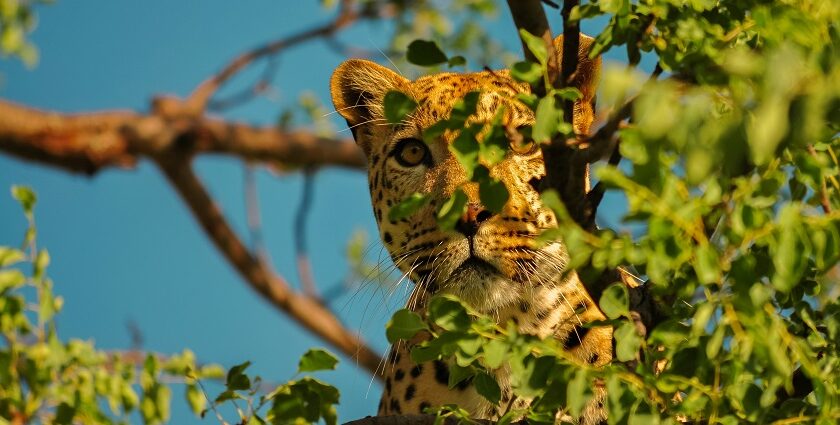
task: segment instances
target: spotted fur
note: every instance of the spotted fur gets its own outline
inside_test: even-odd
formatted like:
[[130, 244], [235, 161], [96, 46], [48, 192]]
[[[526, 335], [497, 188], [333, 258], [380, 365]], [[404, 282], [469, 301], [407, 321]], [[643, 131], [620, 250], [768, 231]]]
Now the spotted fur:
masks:
[[[501, 212], [493, 215], [480, 205], [477, 185], [468, 181], [464, 170], [449, 149], [455, 135], [451, 131], [427, 143], [429, 158], [410, 167], [399, 161], [395, 150], [403, 140], [422, 139], [423, 130], [449, 115], [455, 103], [470, 91], [481, 91], [476, 113], [470, 122], [489, 122], [503, 110], [502, 122], [511, 129], [535, 122], [532, 111], [514, 98], [518, 93], [530, 93], [530, 87], [512, 79], [506, 70], [459, 74], [441, 73], [410, 81], [386, 68], [365, 60], [350, 60], [338, 66], [330, 82], [335, 109], [345, 118], [368, 159], [369, 189], [382, 240], [398, 268], [416, 284], [407, 307], [421, 312], [431, 294], [452, 293], [501, 323], [514, 320], [521, 332], [560, 339], [571, 356], [584, 364], [604, 365], [613, 358], [611, 327], [584, 327], [587, 323], [605, 318], [574, 272], [567, 273], [568, 252], [560, 241], [539, 247], [534, 240], [541, 230], [557, 225], [552, 211], [542, 205], [537, 187], [545, 172], [540, 150], [510, 152], [502, 161], [490, 167], [490, 175], [505, 184], [511, 196]], [[496, 419], [513, 403], [515, 408], [527, 405], [528, 400], [513, 399], [505, 366], [494, 372], [503, 392], [499, 410], [480, 397], [468, 381], [448, 389], [449, 366], [443, 361], [414, 365], [407, 349], [423, 337], [392, 347], [384, 366], [385, 387], [379, 407], [378, 415], [419, 414], [427, 408], [454, 403], [468, 410], [475, 418]], [[580, 67], [574, 82], [585, 96], [576, 103], [574, 125], [576, 132], [586, 133], [593, 119], [594, 94], [600, 62], [587, 56], [591, 38], [581, 38]], [[472, 223], [468, 230], [446, 232], [437, 227], [435, 212], [459, 187], [469, 196], [469, 209], [462, 221]], [[383, 96], [390, 90], [398, 90], [417, 100], [418, 108], [400, 124], [391, 126], [383, 119]], [[430, 195], [430, 202], [409, 218], [390, 220], [389, 210], [415, 191]], [[595, 389], [599, 395], [579, 421], [588, 425], [604, 421], [602, 389]], [[562, 38], [557, 38], [555, 48], [562, 49]]]

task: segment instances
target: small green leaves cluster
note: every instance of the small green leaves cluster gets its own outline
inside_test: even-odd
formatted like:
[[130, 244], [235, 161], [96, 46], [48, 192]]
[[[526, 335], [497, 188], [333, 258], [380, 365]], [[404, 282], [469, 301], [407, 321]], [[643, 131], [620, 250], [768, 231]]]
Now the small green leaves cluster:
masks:
[[[403, 58], [409, 63], [424, 67], [440, 67], [444, 65], [449, 68], [461, 66], [466, 66], [467, 61], [474, 64], [498, 66], [514, 61], [514, 55], [508, 51], [494, 38], [488, 33], [488, 23], [499, 15], [499, 3], [494, 0], [457, 0], [449, 2], [431, 2], [427, 1], [407, 2], [400, 0], [372, 0], [368, 2], [371, 10], [381, 10], [388, 9], [396, 11], [394, 32], [389, 46], [393, 51], [406, 52], [406, 55], [391, 55], [398, 65]], [[443, 52], [454, 52], [451, 56]]]
[[[449, 386], [470, 385], [487, 401], [498, 407], [502, 414], [498, 423], [505, 424], [523, 418], [534, 424], [554, 424], [556, 416], [579, 417], [586, 406], [594, 400], [594, 381], [605, 379], [621, 391], [617, 391], [611, 409], [615, 412], [623, 411], [623, 417], [632, 409], [637, 420], [650, 417], [655, 405], [650, 402], [636, 400], [634, 405], [625, 404], [626, 396], [623, 391], [644, 390], [644, 384], [621, 366], [610, 366], [600, 369], [571, 361], [559, 342], [553, 339], [542, 340], [532, 335], [520, 334], [513, 323], [497, 324], [493, 319], [479, 314], [457, 299], [450, 296], [432, 297], [424, 316], [408, 310], [399, 310], [387, 325], [388, 340], [393, 343], [420, 335], [422, 341], [411, 349], [411, 359], [418, 363], [444, 359], [450, 364]], [[629, 317], [626, 293], [620, 296], [621, 286], [602, 299], [603, 305], [611, 305], [615, 321], [598, 324], [620, 323], [621, 318]], [[435, 412], [441, 417], [469, 418], [468, 414], [456, 406], [443, 406]], [[509, 375], [510, 392], [503, 400], [502, 390], [496, 380], [496, 373], [502, 369]], [[618, 349], [628, 352], [631, 359], [635, 359], [642, 339], [636, 335], [636, 345]], [[531, 406], [526, 409], [516, 409], [511, 407], [515, 399], [532, 400]], [[665, 419], [664, 423], [677, 423]], [[627, 332], [621, 326], [619, 332]]]
[[[75, 339], [64, 341], [57, 335], [55, 319], [63, 304], [63, 299], [53, 293], [53, 283], [46, 273], [51, 258], [46, 250], [37, 248], [34, 212], [37, 198], [29, 188], [18, 186], [12, 188], [12, 195], [22, 207], [28, 224], [21, 247], [0, 246], [0, 331], [6, 343], [0, 350], [0, 417], [10, 419], [16, 423], [79, 423], [104, 424], [124, 422], [132, 412], [138, 411], [145, 422], [151, 424], [165, 422], [169, 417], [171, 389], [162, 383], [163, 376], [185, 379], [202, 378], [212, 379], [221, 375], [221, 368], [213, 365], [198, 366], [193, 353], [187, 350], [180, 354], [167, 356], [129, 352], [108, 352], [97, 350], [91, 342]], [[194, 390], [187, 384], [186, 398], [194, 400]]]
[[[840, 283], [836, 274], [840, 257], [840, 59], [840, 6], [835, 2], [727, 2], [652, 0], [639, 1], [588, 1], [575, 9], [574, 20], [609, 14], [610, 22], [596, 40], [593, 55], [623, 45], [631, 66], [624, 70], [606, 69], [600, 97], [614, 111], [632, 101], [632, 117], [617, 133], [621, 166], [597, 166], [593, 173], [600, 185], [626, 203], [626, 212], [613, 227], [587, 231], [575, 223], [555, 192], [542, 193], [543, 203], [554, 210], [560, 226], [543, 234], [541, 240], [562, 240], [571, 256], [569, 266], [586, 282], [594, 282], [602, 273], [622, 266], [645, 282], [664, 318], [642, 333], [631, 311], [631, 294], [623, 283], [609, 286], [600, 294], [599, 304], [607, 319], [587, 326], [613, 326], [615, 338], [614, 362], [600, 369], [572, 363], [554, 341], [541, 341], [474, 313], [451, 298], [434, 299], [425, 316], [399, 311], [387, 328], [389, 340], [407, 339], [419, 333], [430, 337], [411, 351], [415, 361], [445, 359], [454, 363], [450, 386], [469, 380], [488, 401], [498, 404], [497, 387], [490, 382], [502, 361], [509, 362], [513, 395], [534, 400], [527, 412], [507, 412], [503, 421], [523, 416], [536, 423], [552, 423], [558, 410], [574, 418], [593, 399], [593, 382], [604, 383], [609, 423], [673, 423], [684, 420], [707, 423], [836, 423], [840, 418]], [[490, 185], [480, 168], [494, 159], [494, 138], [476, 140], [479, 129], [458, 118], [475, 102], [467, 95], [453, 118], [429, 129], [429, 136], [452, 131], [451, 151], [480, 189]], [[550, 91], [545, 95], [518, 98], [535, 112], [536, 124], [520, 131], [540, 144], [572, 132], [562, 118], [563, 101], [580, 97], [578, 91]], [[548, 87], [544, 41], [525, 32], [520, 34], [538, 63], [517, 62], [510, 75], [533, 86]], [[645, 51], [653, 55], [665, 72], [657, 82], [634, 69]], [[458, 192], [442, 210], [441, 221], [462, 211]], [[461, 418], [463, 410], [447, 405], [437, 413]]]
[[[216, 416], [220, 422], [225, 422], [219, 407], [228, 403], [233, 405], [238, 415], [238, 423], [250, 425], [277, 424], [300, 424], [323, 423], [333, 425], [337, 423], [336, 406], [339, 402], [339, 391], [334, 387], [310, 376], [291, 380], [266, 392], [267, 384], [258, 376], [249, 376], [246, 371], [252, 363], [246, 362], [233, 367], [228, 371], [225, 381], [225, 389], [215, 397], [209, 407], [199, 409], [198, 413], [203, 417], [211, 412]], [[323, 349], [309, 349], [300, 359], [296, 375], [327, 370], [334, 370], [339, 362], [334, 355]], [[236, 402], [240, 400], [245, 407]]]
[[[96, 424], [128, 423], [135, 413], [147, 424], [159, 424], [169, 421], [173, 389], [183, 388], [184, 398], [193, 412], [202, 418], [211, 410], [222, 424], [226, 422], [217, 408], [222, 405], [233, 405], [242, 424], [336, 423], [335, 405], [340, 401], [338, 391], [333, 387], [311, 377], [303, 377], [268, 390], [260, 378], [246, 375], [249, 362], [232, 367], [227, 373], [217, 364], [200, 364], [189, 349], [173, 356], [132, 351], [101, 351], [92, 342], [76, 339], [62, 340], [58, 334], [55, 320], [63, 305], [63, 299], [53, 293], [53, 281], [46, 276], [50, 258], [47, 250], [37, 247], [34, 212], [38, 197], [28, 187], [16, 186], [10, 191], [22, 208], [28, 224], [21, 247], [0, 246], [0, 331], [5, 343], [0, 348], [0, 417], [13, 423]], [[321, 349], [313, 349], [304, 354], [299, 363], [298, 374], [335, 369], [338, 359]], [[222, 380], [225, 388], [212, 402], [208, 397], [203, 382]], [[248, 408], [240, 409], [239, 400], [246, 402]]]
[[52, 0], [1, 0], [0, 5], [0, 57], [9, 56], [19, 57], [30, 68], [38, 62], [38, 50], [27, 38], [27, 34], [34, 29], [37, 18], [33, 9], [36, 5], [52, 3]]

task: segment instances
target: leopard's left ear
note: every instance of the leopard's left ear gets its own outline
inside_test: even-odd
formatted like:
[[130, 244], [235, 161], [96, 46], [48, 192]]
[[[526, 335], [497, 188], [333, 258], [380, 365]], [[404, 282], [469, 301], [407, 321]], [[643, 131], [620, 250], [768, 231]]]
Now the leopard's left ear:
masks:
[[[370, 61], [357, 59], [352, 59], [344, 62], [335, 70], [331, 78], [330, 85], [332, 99], [337, 112], [345, 118], [351, 129], [370, 123], [375, 124], [384, 117], [383, 108], [383, 99], [386, 93], [392, 90], [401, 91], [409, 95], [410, 90], [409, 81], [400, 75], [382, 66]], [[362, 147], [366, 154], [370, 151], [369, 141], [356, 139], [357, 143]], [[358, 134], [353, 130], [354, 137]]]
[[[571, 84], [582, 92], [583, 98], [575, 102], [574, 126], [575, 132], [579, 134], [588, 134], [590, 126], [594, 120], [595, 97], [600, 75], [601, 63], [601, 57], [590, 58], [589, 54], [595, 39], [594, 38], [581, 33], [580, 38], [578, 54], [578, 69]], [[561, 35], [554, 39], [554, 46], [558, 53], [558, 57], [561, 58], [563, 53], [563, 36]]]

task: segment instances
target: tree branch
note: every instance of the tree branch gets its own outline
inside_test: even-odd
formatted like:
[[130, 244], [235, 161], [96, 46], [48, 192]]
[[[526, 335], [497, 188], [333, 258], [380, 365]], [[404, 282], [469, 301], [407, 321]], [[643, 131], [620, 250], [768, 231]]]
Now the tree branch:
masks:
[[327, 23], [269, 43], [241, 54], [224, 66], [220, 72], [202, 82], [187, 99], [188, 110], [195, 115], [201, 114], [214, 94], [232, 77], [258, 59], [271, 55], [274, 55], [285, 49], [316, 38], [330, 36], [361, 18], [367, 16], [359, 14], [353, 7], [355, 0], [341, 0], [338, 14], [334, 19]]
[[311, 206], [314, 189], [313, 184], [313, 171], [309, 169], [304, 170], [302, 191], [300, 203], [295, 215], [294, 226], [294, 237], [297, 269], [302, 288], [305, 294], [315, 299], [321, 300], [318, 292], [312, 272], [312, 268], [309, 259], [306, 237], [306, 222]]
[[155, 160], [161, 169], [215, 245], [248, 284], [265, 299], [283, 311], [312, 333], [318, 336], [358, 362], [363, 367], [375, 375], [375, 371], [381, 358], [372, 350], [355, 334], [349, 332], [333, 314], [316, 300], [308, 296], [299, 294], [292, 290], [282, 277], [271, 272], [269, 268], [248, 250], [231, 228], [221, 212], [191, 168], [189, 156], [177, 150], [168, 154], [156, 156]]
[[[570, 86], [575, 77], [578, 67], [578, 60], [580, 41], [580, 26], [578, 21], [570, 19], [571, 11], [579, 4], [579, 0], [564, 0], [561, 12], [563, 23], [563, 52], [561, 60], [561, 71], [559, 84], [561, 88]], [[573, 123], [574, 113], [574, 100], [564, 100], [564, 121], [568, 123]], [[551, 143], [561, 142], [558, 140]]]
[[[550, 81], [555, 81], [560, 72], [558, 56], [553, 44], [553, 36], [541, 2], [540, 0], [507, 0], [508, 5], [512, 15], [515, 24], [518, 29], [523, 29], [536, 36], [542, 38], [549, 53], [548, 60], [547, 69]], [[537, 63], [538, 61], [528, 47], [524, 40], [520, 37], [525, 57], [525, 59], [531, 62]], [[545, 94], [546, 87], [541, 87], [537, 94], [541, 96]]]
[[190, 118], [180, 113], [183, 102], [173, 98], [159, 98], [154, 102], [152, 115], [143, 115], [128, 111], [108, 111], [85, 114], [65, 114], [38, 110], [0, 100], [0, 152], [57, 167], [68, 171], [92, 175], [104, 168], [113, 167], [131, 168], [139, 159], [153, 157], [170, 150], [176, 145], [182, 151], [192, 154], [225, 154], [251, 161], [280, 163], [287, 166], [338, 166], [361, 169], [367, 166], [363, 154], [352, 140], [319, 137], [308, 131], [281, 131], [273, 127], [256, 127], [209, 118]]

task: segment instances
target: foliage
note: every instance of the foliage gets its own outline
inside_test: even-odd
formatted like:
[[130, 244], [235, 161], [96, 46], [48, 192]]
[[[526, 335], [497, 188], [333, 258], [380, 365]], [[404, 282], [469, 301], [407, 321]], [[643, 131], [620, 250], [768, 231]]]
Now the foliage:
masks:
[[[524, 415], [535, 423], [551, 423], [558, 409], [576, 417], [592, 394], [594, 381], [605, 383], [610, 423], [674, 423], [679, 418], [712, 423], [837, 422], [840, 417], [840, 312], [837, 264], [840, 257], [840, 192], [838, 156], [840, 121], [839, 3], [830, 1], [730, 2], [646, 0], [589, 2], [574, 9], [575, 20], [607, 15], [611, 21], [595, 41], [595, 54], [621, 46], [627, 50], [630, 67], [608, 67], [604, 73], [600, 98], [614, 111], [632, 101], [632, 118], [618, 133], [624, 166], [602, 165], [595, 170], [601, 184], [628, 201], [623, 223], [642, 230], [632, 235], [609, 228], [588, 232], [573, 221], [555, 192], [543, 193], [544, 202], [555, 210], [560, 226], [541, 235], [543, 240], [563, 240], [571, 255], [571, 265], [586, 279], [618, 266], [632, 266], [646, 281], [667, 319], [640, 335], [630, 318], [626, 289], [618, 284], [604, 291], [600, 304], [615, 329], [617, 362], [600, 369], [572, 363], [554, 341], [540, 341], [475, 314], [454, 299], [434, 299], [425, 317], [401, 310], [388, 326], [391, 341], [424, 330], [435, 336], [411, 351], [415, 361], [452, 357], [457, 365], [449, 384], [472, 377], [480, 394], [498, 404], [498, 386], [490, 377], [504, 358], [510, 366], [514, 395], [535, 400], [528, 412], [509, 412], [505, 420]], [[499, 141], [493, 135], [506, 133], [500, 122], [463, 126], [477, 95], [469, 94], [449, 118], [427, 130], [430, 136], [443, 129], [459, 132], [450, 150], [481, 188], [494, 186], [483, 171], [509, 148], [507, 140]], [[539, 143], [572, 137], [570, 124], [563, 121], [563, 102], [580, 94], [560, 87], [543, 96], [521, 96], [517, 99], [535, 111], [536, 123], [520, 132]], [[516, 63], [512, 76], [536, 86], [547, 80], [544, 46], [525, 32], [523, 36], [540, 64]], [[660, 80], [645, 78], [635, 67], [644, 51], [654, 55], [666, 74]], [[463, 212], [463, 205], [440, 207], [441, 227]], [[503, 191], [489, 188], [481, 193], [484, 204], [504, 204]], [[458, 409], [443, 409], [450, 415], [459, 416]]]
[[[110, 424], [130, 422], [137, 411], [145, 424], [165, 423], [169, 418], [173, 383], [182, 386], [186, 400], [194, 413], [203, 417], [211, 409], [221, 423], [226, 423], [217, 408], [231, 404], [238, 412], [240, 423], [257, 424], [313, 423], [322, 419], [328, 424], [336, 424], [335, 405], [339, 400], [338, 390], [309, 376], [294, 380], [267, 391], [259, 377], [250, 378], [245, 372], [250, 363], [235, 366], [226, 373], [219, 365], [198, 363], [194, 354], [188, 349], [177, 355], [99, 350], [92, 342], [74, 339], [64, 342], [57, 334], [56, 317], [63, 304], [63, 299], [53, 293], [53, 283], [45, 273], [51, 259], [46, 249], [36, 247], [36, 230], [34, 218], [35, 195], [28, 187], [12, 187], [12, 194], [20, 204], [29, 223], [21, 249], [0, 245], [0, 331], [4, 339], [0, 347], [0, 423]], [[301, 357], [298, 374], [335, 369], [338, 359], [322, 349], [311, 349]], [[202, 381], [222, 379], [225, 389], [209, 404]], [[240, 409], [235, 400], [247, 401], [247, 410]]]
[[[600, 307], [615, 330], [616, 361], [600, 369], [574, 363], [554, 340], [540, 340], [475, 313], [455, 298], [435, 297], [424, 316], [401, 309], [386, 329], [389, 340], [407, 339], [422, 330], [434, 336], [411, 351], [416, 362], [451, 357], [450, 386], [470, 378], [481, 396], [498, 405], [501, 391], [491, 372], [507, 364], [515, 396], [535, 400], [527, 411], [508, 411], [502, 422], [525, 415], [534, 423], [552, 423], [558, 410], [575, 417], [592, 397], [593, 382], [605, 384], [610, 423], [673, 423], [684, 420], [713, 423], [836, 423], [840, 418], [840, 313], [837, 263], [840, 256], [840, 162], [837, 155], [840, 127], [840, 66], [838, 53], [840, 6], [836, 1], [595, 0], [574, 8], [572, 19], [608, 19], [607, 25], [596, 39], [593, 55], [620, 48], [627, 53], [628, 67], [606, 67], [598, 100], [612, 112], [630, 104], [632, 116], [618, 134], [622, 166], [604, 165], [594, 170], [599, 183], [628, 203], [623, 223], [641, 231], [626, 234], [610, 227], [589, 232], [573, 221], [555, 192], [543, 193], [544, 202], [555, 210], [560, 226], [542, 235], [543, 240], [562, 239], [571, 254], [570, 266], [587, 279], [618, 266], [631, 267], [646, 279], [666, 319], [641, 335], [630, 319], [627, 289], [617, 283], [603, 291]], [[336, 389], [309, 377], [293, 380], [263, 395], [261, 379], [247, 375], [248, 362], [234, 367], [225, 375], [223, 391], [208, 404], [200, 379], [221, 377], [217, 368], [197, 366], [191, 353], [164, 358], [150, 354], [140, 368], [118, 353], [103, 353], [84, 341], [63, 342], [55, 335], [54, 315], [62, 305], [44, 274], [49, 255], [35, 248], [35, 227], [30, 226], [23, 249], [0, 248], [0, 328], [7, 341], [0, 354], [0, 416], [48, 422], [115, 422], [137, 408], [148, 423], [166, 420], [171, 391], [162, 377], [183, 379], [189, 404], [200, 414], [231, 403], [244, 423], [335, 421]], [[502, 51], [478, 23], [497, 12], [498, 3], [486, 0], [431, 1], [369, 0], [362, 3], [372, 9], [394, 9], [397, 22], [391, 49], [406, 52], [407, 61], [433, 70], [464, 65], [466, 59], [495, 65]], [[450, 150], [479, 188], [482, 204], [500, 210], [509, 196], [504, 185], [489, 176], [488, 168], [509, 154], [509, 132], [500, 121], [465, 124], [475, 111], [478, 93], [469, 93], [448, 117], [425, 131], [427, 141], [447, 131], [458, 134]], [[581, 96], [577, 90], [549, 85], [545, 46], [525, 31], [520, 34], [539, 63], [519, 62], [511, 67], [514, 79], [549, 88], [544, 96], [524, 95], [515, 99], [533, 110], [537, 121], [529, 128], [513, 129], [524, 139], [540, 144], [575, 136], [563, 116], [563, 102]], [[34, 60], [24, 36], [33, 25], [30, 0], [0, 0], [0, 52]], [[451, 228], [466, 206], [465, 193], [458, 191], [438, 209], [440, 227]], [[407, 97], [391, 93], [384, 109], [390, 123], [399, 122], [415, 108]], [[318, 350], [305, 354], [298, 372], [335, 368], [334, 357]], [[427, 203], [423, 194], [414, 194], [396, 208], [393, 218], [406, 216]], [[666, 74], [650, 80], [636, 68], [648, 54]], [[23, 188], [14, 191], [31, 222], [35, 195]], [[469, 415], [456, 406], [443, 406], [439, 414], [463, 418]], [[36, 300], [31, 310], [25, 297], [34, 293]], [[302, 102], [312, 117], [316, 104]], [[26, 264], [33, 266], [29, 277], [20, 270]]]
[[9, 55], [18, 57], [28, 66], [34, 66], [38, 59], [38, 49], [25, 37], [36, 26], [36, 17], [33, 11], [33, 7], [40, 4], [49, 4], [54, 0], [0, 0], [0, 57]]

